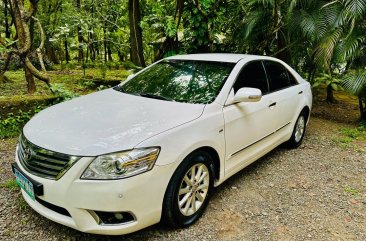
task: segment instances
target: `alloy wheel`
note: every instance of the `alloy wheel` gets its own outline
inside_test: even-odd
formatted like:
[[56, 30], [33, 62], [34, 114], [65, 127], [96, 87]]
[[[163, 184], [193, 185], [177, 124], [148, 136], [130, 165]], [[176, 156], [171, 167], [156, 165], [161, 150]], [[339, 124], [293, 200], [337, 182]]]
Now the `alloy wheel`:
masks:
[[178, 206], [181, 213], [185, 216], [191, 216], [197, 212], [204, 202], [207, 196], [210, 182], [210, 178], [209, 171], [206, 165], [200, 163], [193, 166], [188, 170], [183, 179], [180, 185], [178, 196]]
[[296, 142], [300, 142], [305, 130], [305, 119], [303, 115], [300, 115], [300, 116], [297, 122], [295, 129], [295, 140]]

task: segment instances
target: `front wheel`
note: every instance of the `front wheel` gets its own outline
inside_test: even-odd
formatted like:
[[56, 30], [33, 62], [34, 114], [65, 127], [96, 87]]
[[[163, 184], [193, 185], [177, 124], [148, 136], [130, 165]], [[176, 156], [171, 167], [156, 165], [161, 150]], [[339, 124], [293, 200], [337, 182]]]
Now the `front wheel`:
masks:
[[304, 135], [305, 135], [306, 125], [307, 116], [305, 111], [302, 111], [299, 116], [295, 124], [293, 132], [289, 141], [286, 143], [288, 148], [296, 148], [300, 146], [302, 142]]
[[208, 203], [213, 186], [214, 176], [214, 169], [212, 157], [208, 153], [201, 151], [197, 151], [188, 156], [176, 170], [169, 184], [164, 198], [162, 218], [167, 225], [174, 228], [181, 228], [189, 226], [199, 219], [203, 213]]

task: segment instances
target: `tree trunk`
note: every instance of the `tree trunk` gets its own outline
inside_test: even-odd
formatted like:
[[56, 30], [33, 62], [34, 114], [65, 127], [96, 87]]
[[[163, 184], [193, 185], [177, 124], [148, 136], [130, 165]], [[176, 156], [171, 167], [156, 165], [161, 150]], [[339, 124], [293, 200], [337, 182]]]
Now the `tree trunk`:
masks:
[[11, 36], [10, 27], [8, 15], [8, 0], [4, 0], [4, 12], [5, 28], [5, 36], [6, 38], [10, 38]]
[[118, 49], [117, 52], [120, 62], [124, 62], [124, 54], [120, 51], [122, 50]]
[[130, 32], [131, 52], [131, 60], [134, 64], [138, 66], [144, 67], [146, 66], [143, 54], [142, 35], [142, 31], [140, 25], [141, 18], [140, 11], [139, 0], [129, 0], [129, 5], [128, 3], [129, 11]]
[[334, 103], [335, 101], [333, 90], [332, 86], [329, 84], [327, 87], [327, 94], [326, 101], [329, 103]]
[[93, 34], [90, 32], [88, 36], [88, 40], [89, 44], [88, 46], [90, 54], [90, 59], [93, 61], [95, 61], [95, 54], [94, 41]]
[[[83, 38], [81, 30], [81, 28], [78, 24], [77, 28], [78, 44], [78, 62], [84, 61], [82, 60], [84, 59], [83, 52], [83, 48], [82, 46], [83, 42]], [[81, 0], [76, 0], [76, 6], [79, 13], [81, 10]]]
[[359, 97], [359, 104], [360, 116], [360, 120], [362, 121], [366, 121], [366, 97]]
[[45, 44], [45, 49], [47, 58], [53, 62], [55, 64], [60, 64], [60, 61], [58, 56], [57, 56], [55, 47], [53, 46], [51, 42], [49, 42], [49, 38], [47, 37]]
[[113, 60], [111, 48], [111, 44], [109, 41], [107, 49], [108, 51], [108, 61], [112, 62]]
[[106, 24], [104, 24], [103, 31], [104, 41], [103, 39], [104, 53], [104, 61], [106, 64], [107, 60], [107, 48], [106, 33]]
[[3, 68], [0, 71], [0, 83], [7, 82], [10, 80], [5, 76], [5, 72], [8, 70], [11, 58], [12, 58], [13, 53], [11, 52], [7, 54]]
[[[89, 29], [88, 38], [88, 45], [90, 53], [90, 57], [91, 61], [95, 61], [96, 57], [96, 51], [94, 45], [95, 47], [94, 41], [93, 28], [91, 28]], [[92, 0], [91, 3], [91, 10], [92, 18], [94, 18], [94, 7], [95, 5], [94, 0]]]
[[79, 27], [77, 27], [78, 35], [78, 62], [80, 62], [84, 59], [83, 52], [83, 38], [81, 32], [81, 28]]
[[68, 43], [66, 39], [64, 41], [64, 45], [65, 57], [66, 63], [69, 63], [70, 59], [70, 57], [68, 49]]
[[284, 32], [283, 34], [282, 29], [279, 29], [278, 33], [277, 31], [277, 50], [278, 52], [276, 56], [274, 56], [284, 61], [285, 62], [289, 63], [290, 61], [290, 54], [287, 48], [285, 47], [287, 46], [285, 37], [284, 36]]
[[32, 94], [35, 93], [36, 89], [36, 87], [33, 75], [28, 68], [24, 65], [25, 77], [27, 84], [27, 90], [28, 94]]
[[[16, 43], [17, 47], [12, 49], [12, 52], [18, 55], [23, 64], [24, 71], [28, 89], [28, 93], [34, 93], [36, 89], [33, 76], [40, 80], [44, 82], [50, 87], [50, 79], [48, 75], [36, 69], [31, 62], [29, 58], [32, 48], [32, 43], [34, 30], [33, 28], [35, 19], [34, 16], [37, 10], [38, 0], [31, 0], [27, 1], [27, 5], [28, 9], [26, 11], [23, 0], [10, 0], [10, 5], [12, 10], [12, 14], [16, 30], [17, 36], [18, 41]], [[38, 49], [43, 48], [44, 44], [44, 37], [41, 36], [41, 44]], [[40, 22], [39, 24], [40, 28], [42, 28]], [[42, 66], [42, 59], [40, 59]]]

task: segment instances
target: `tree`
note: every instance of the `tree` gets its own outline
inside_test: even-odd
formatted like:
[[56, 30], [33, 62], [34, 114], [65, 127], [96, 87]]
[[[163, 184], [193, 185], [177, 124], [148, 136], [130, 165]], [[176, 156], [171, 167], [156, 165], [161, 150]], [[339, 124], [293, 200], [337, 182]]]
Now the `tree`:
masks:
[[362, 70], [358, 69], [360, 70], [351, 71], [345, 76], [343, 81], [343, 85], [350, 93], [355, 95], [358, 96], [359, 102], [360, 118], [362, 121], [366, 121], [366, 70]]
[[216, 39], [216, 34], [220, 34], [221, 30], [220, 25], [224, 22], [226, 18], [225, 13], [226, 13], [225, 8], [227, 4], [227, 1], [221, 0], [208, 0], [204, 1], [194, 0], [187, 0], [187, 3], [184, 8], [185, 14], [183, 23], [186, 43], [185, 50], [190, 53], [211, 52], [215, 52], [214, 43]]
[[140, 26], [141, 16], [139, 2], [139, 0], [129, 0], [129, 12], [130, 30], [131, 52], [131, 60], [134, 64], [138, 66], [144, 67], [146, 66], [143, 53], [142, 36], [142, 31]]
[[[40, 80], [44, 82], [50, 87], [50, 79], [45, 70], [43, 62], [42, 54], [42, 50], [44, 43], [44, 32], [42, 28], [41, 23], [35, 18], [35, 14], [37, 10], [38, 0], [29, 0], [29, 7], [26, 11], [24, 4], [22, 0], [10, 0], [11, 7], [13, 12], [14, 19], [14, 23], [16, 30], [18, 41], [16, 42], [17, 48], [12, 48], [8, 51], [7, 56], [7, 62], [10, 61], [11, 56], [14, 54], [18, 55], [20, 59], [23, 64], [25, 73], [25, 77], [27, 82], [28, 93], [34, 93], [36, 90], [36, 86], [34, 81], [33, 76]], [[36, 21], [41, 35], [41, 42], [40, 46], [37, 50], [40, 63], [42, 67], [42, 71], [40, 71], [34, 67], [30, 60], [30, 58], [32, 47], [33, 35], [34, 31], [32, 21]], [[1, 73], [3, 76], [8, 65], [7, 63]]]

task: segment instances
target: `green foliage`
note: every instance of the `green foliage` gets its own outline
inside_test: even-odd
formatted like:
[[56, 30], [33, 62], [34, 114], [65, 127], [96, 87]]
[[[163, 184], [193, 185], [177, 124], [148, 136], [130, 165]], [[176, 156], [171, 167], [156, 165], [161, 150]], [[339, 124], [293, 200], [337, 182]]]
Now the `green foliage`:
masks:
[[122, 65], [126, 70], [137, 70], [141, 69], [141, 68], [135, 65], [130, 61], [125, 61], [127, 62], [123, 62]]
[[90, 88], [88, 89], [93, 89], [95, 87], [95, 83], [91, 80], [82, 80], [81, 82], [80, 80], [78, 84], [83, 87]]
[[60, 101], [64, 101], [69, 100], [73, 98], [80, 96], [74, 92], [71, 91], [66, 88], [65, 87], [63, 84], [57, 83], [52, 85], [52, 90], [56, 95], [60, 97]]
[[107, 74], [108, 66], [105, 64], [103, 63], [99, 65], [100, 73], [102, 77], [102, 79], [105, 79]]
[[365, 123], [361, 123], [357, 128], [345, 128], [340, 130], [340, 133], [347, 137], [353, 139], [351, 140], [358, 139], [366, 140], [366, 127]]
[[[228, 1], [214, 0], [145, 0], [140, 2], [144, 58], [150, 63], [159, 58], [182, 53], [213, 52], [228, 52], [258, 54], [278, 57], [285, 61], [301, 73], [309, 76], [314, 88], [328, 86], [335, 90], [344, 88], [351, 93], [366, 98], [366, 23], [366, 0], [325, 1], [305, 0], [276, 1], [272, 0], [232, 0]], [[100, 84], [92, 81], [112, 80], [117, 81], [125, 78], [126, 72], [117, 73], [121, 66], [127, 69], [140, 70], [129, 61], [130, 51], [130, 38], [128, 1], [116, 0], [83, 0], [79, 7], [74, 0], [39, 1], [36, 15], [46, 32], [46, 42], [43, 54], [47, 70], [56, 69], [71, 75], [49, 73], [55, 93], [63, 100], [71, 99], [79, 94], [88, 93]], [[18, 81], [11, 88], [0, 86], [1, 95], [10, 96], [12, 92], [25, 92], [24, 74], [21, 74], [21, 86]], [[0, 53], [9, 52], [9, 47], [17, 41], [15, 27], [11, 26], [11, 38], [2, 38], [5, 42], [0, 45]], [[13, 56], [9, 66], [11, 70], [23, 69], [23, 65], [17, 56]], [[34, 33], [33, 50], [40, 44], [40, 31], [35, 27]], [[39, 62], [35, 50], [30, 57], [33, 64], [40, 70]], [[48, 88], [38, 88], [37, 94], [50, 94]], [[85, 76], [80, 77], [80, 69], [85, 66]], [[4, 66], [4, 55], [0, 55], [0, 66]], [[3, 34], [6, 27], [2, 23], [0, 29]], [[182, 12], [178, 11], [180, 2], [184, 8]], [[12, 80], [11, 72], [5, 76]], [[83, 55], [79, 60], [79, 49]], [[0, 10], [0, 20], [3, 14]]]
[[28, 205], [24, 199], [23, 197], [19, 196], [17, 198], [17, 203], [19, 211], [23, 212], [27, 209], [28, 209], [29, 206]]
[[18, 184], [17, 184], [15, 179], [10, 179], [8, 180], [4, 183], [0, 183], [0, 188], [7, 188], [11, 191], [15, 191], [20, 189], [19, 188]]
[[322, 85], [329, 86], [329, 85], [331, 86], [333, 90], [341, 90], [343, 89], [341, 85], [342, 81], [342, 80], [335, 75], [333, 75], [322, 73], [319, 77], [315, 78], [315, 80], [312, 86], [314, 88], [316, 88]]
[[361, 96], [362, 95], [366, 96], [366, 70], [359, 69], [359, 70], [354, 71], [350, 71], [349, 73], [345, 75], [343, 79], [342, 84], [346, 90], [348, 90], [350, 93]]
[[[9, 70], [15, 70], [22, 69], [23, 67], [23, 65], [20, 59], [17, 55], [13, 55], [10, 61], [9, 66]], [[30, 57], [31, 62], [35, 67], [39, 69], [41, 68], [39, 60], [35, 53], [33, 53]], [[44, 63], [47, 70], [52, 70], [54, 65], [47, 57], [44, 57]], [[1, 59], [0, 61], [0, 67], [1, 65]], [[2, 62], [4, 63], [3, 60]]]
[[0, 139], [12, 137], [14, 137], [20, 134], [22, 128], [25, 123], [30, 120], [31, 117], [46, 107], [41, 105], [42, 106], [37, 106], [32, 110], [25, 112], [20, 110], [18, 114], [14, 115], [13, 113], [9, 113], [5, 118], [0, 119]]
[[346, 187], [345, 186], [344, 191], [352, 195], [358, 195], [360, 191], [354, 188]]
[[213, 52], [218, 51], [217, 45], [221, 41], [218, 37], [222, 32], [227, 22], [227, 16], [230, 3], [225, 1], [221, 1], [207, 0], [201, 1], [196, 6], [195, 1], [190, 0], [185, 6], [185, 11], [183, 16], [184, 22], [183, 21], [184, 33], [184, 46], [185, 52], [191, 53], [204, 52]]

